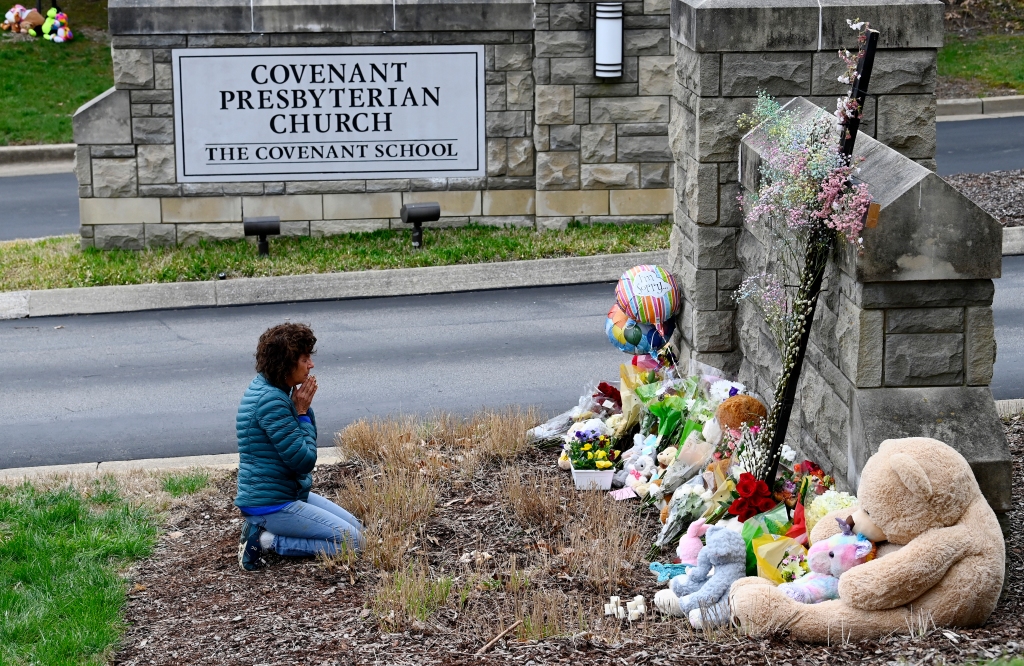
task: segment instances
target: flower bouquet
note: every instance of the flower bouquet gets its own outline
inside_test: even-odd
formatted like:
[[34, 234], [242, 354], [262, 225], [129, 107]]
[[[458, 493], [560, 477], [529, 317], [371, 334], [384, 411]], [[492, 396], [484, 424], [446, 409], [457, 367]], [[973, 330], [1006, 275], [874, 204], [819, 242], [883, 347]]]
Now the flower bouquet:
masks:
[[576, 489], [606, 490], [610, 489], [615, 465], [619, 452], [612, 448], [613, 441], [603, 424], [588, 427], [585, 422], [570, 430], [566, 438], [566, 453], [571, 463], [573, 477]]

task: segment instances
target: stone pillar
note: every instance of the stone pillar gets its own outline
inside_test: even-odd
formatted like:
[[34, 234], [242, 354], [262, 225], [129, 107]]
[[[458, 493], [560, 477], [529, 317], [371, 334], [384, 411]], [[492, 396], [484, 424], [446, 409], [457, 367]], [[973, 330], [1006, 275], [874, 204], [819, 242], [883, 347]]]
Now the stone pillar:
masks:
[[862, 131], [934, 170], [936, 49], [942, 42], [942, 4], [937, 0], [906, 0], [898, 3], [818, 5], [778, 0], [739, 5], [728, 0], [672, 0], [671, 15], [676, 57], [670, 136], [675, 162], [676, 209], [672, 241], [673, 270], [682, 282], [686, 296], [679, 325], [682, 354], [727, 370], [738, 371], [741, 358], [733, 293], [742, 278], [735, 252], [742, 219], [739, 209], [736, 163], [739, 137], [738, 116], [750, 110], [760, 89], [784, 101], [799, 94], [826, 108], [834, 108], [836, 97], [849, 88], [835, 80], [842, 71], [836, 53], [839, 48], [856, 49], [856, 34], [846, 25], [846, 18], [867, 20], [882, 31]]
[[[677, 43], [671, 143], [676, 159], [676, 207], [671, 257], [686, 296], [680, 323], [681, 348], [687, 356], [734, 372], [770, 403], [781, 368], [779, 353], [759, 315], [747, 303], [737, 308], [732, 294], [743, 277], [780, 268], [770, 263], [759, 227], [746, 224], [736, 204], [741, 191], [757, 189], [758, 141], [742, 141], [736, 117], [750, 110], [760, 89], [787, 103], [792, 114], [831, 111], [848, 86], [836, 81], [841, 69], [835, 50], [856, 47], [856, 34], [846, 26], [846, 18], [868, 20], [882, 32], [856, 154], [865, 158], [859, 174], [882, 209], [876, 222], [863, 231], [863, 248], [846, 248], [839, 261], [829, 262], [788, 432], [788, 443], [827, 468], [844, 488], [856, 489], [863, 464], [885, 438], [932, 436], [958, 449], [972, 465], [982, 490], [1001, 519], [1010, 508], [1010, 457], [989, 387], [995, 355], [991, 302], [1001, 263], [1001, 233], [997, 222], [935, 175], [935, 57], [942, 38], [942, 4], [934, 0], [908, 0], [894, 4], [819, 7], [778, 0], [740, 7], [727, 0], [672, 0], [672, 34]], [[743, 174], [737, 174], [738, 150], [743, 150]]]

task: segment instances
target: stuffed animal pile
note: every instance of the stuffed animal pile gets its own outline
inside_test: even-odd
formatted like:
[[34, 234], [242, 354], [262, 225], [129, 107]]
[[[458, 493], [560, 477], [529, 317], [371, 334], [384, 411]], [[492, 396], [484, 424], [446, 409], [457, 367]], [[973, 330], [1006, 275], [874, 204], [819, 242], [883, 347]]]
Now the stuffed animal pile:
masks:
[[[861, 508], [840, 510], [830, 515], [845, 518], [853, 513], [854, 531], [881, 542], [877, 557], [842, 573], [838, 581], [838, 598], [811, 605], [800, 603], [764, 578], [743, 578], [733, 585], [729, 596], [733, 620], [749, 634], [784, 629], [796, 640], [815, 643], [833, 641], [842, 633], [846, 640], [876, 639], [921, 618], [939, 627], [975, 627], [984, 623], [996, 607], [1004, 579], [1005, 545], [996, 516], [982, 494], [970, 466], [960, 453], [943, 443], [926, 437], [885, 441], [864, 466], [857, 494]], [[815, 526], [810, 538], [815, 544], [838, 533], [837, 522], [827, 518]]]
[[17, 3], [5, 14], [4, 21], [0, 26], [3, 30], [37, 37], [42, 36], [45, 40], [61, 43], [69, 41], [73, 38], [73, 34], [69, 27], [67, 15], [55, 7], [51, 7], [46, 16], [41, 15], [36, 9], [28, 9]]

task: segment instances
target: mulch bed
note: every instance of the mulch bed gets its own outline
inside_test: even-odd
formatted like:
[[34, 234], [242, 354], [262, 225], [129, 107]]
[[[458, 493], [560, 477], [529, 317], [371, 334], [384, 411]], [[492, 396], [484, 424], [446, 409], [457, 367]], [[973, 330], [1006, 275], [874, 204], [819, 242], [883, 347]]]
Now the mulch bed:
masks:
[[[125, 612], [128, 628], [113, 664], [535, 664], [567, 663], [620, 664], [782, 664], [970, 662], [1024, 652], [1024, 631], [1019, 620], [1024, 607], [1024, 499], [1022, 492], [1024, 421], [1019, 418], [1005, 425], [1015, 463], [1013, 530], [1007, 542], [1009, 576], [1000, 606], [984, 628], [952, 631], [932, 630], [920, 637], [901, 627], [886, 639], [827, 646], [798, 645], [782, 635], [764, 639], [743, 638], [727, 631], [708, 636], [690, 631], [683, 622], [661, 618], [653, 608], [653, 594], [660, 587], [643, 565], [634, 567], [622, 596], [645, 595], [649, 606], [648, 619], [631, 625], [604, 619], [602, 605], [606, 599], [557, 567], [531, 584], [564, 592], [586, 610], [583, 620], [591, 629], [544, 640], [501, 639], [485, 657], [473, 654], [511, 622], [504, 591], [476, 595], [475, 609], [450, 603], [425, 622], [399, 634], [382, 631], [370, 604], [380, 575], [359, 562], [351, 572], [310, 560], [273, 559], [267, 569], [252, 573], [239, 572], [236, 561], [238, 514], [231, 504], [235, 478], [222, 479], [215, 491], [171, 515], [155, 555], [130, 571], [130, 590]], [[458, 571], [458, 557], [472, 550], [485, 550], [501, 563], [514, 553], [524, 564], [550, 557], [536, 537], [519, 528], [503, 509], [500, 489], [483, 474], [446, 490], [420, 536], [412, 557], [425, 557], [434, 566], [447, 562], [449, 571]], [[314, 489], [331, 498], [346, 476], [360, 472], [354, 465], [337, 465], [316, 470]], [[553, 454], [535, 453], [518, 462], [523, 469], [551, 469]], [[653, 532], [656, 519], [651, 515], [648, 526]]]
[[943, 177], [947, 182], [993, 216], [1005, 227], [1024, 226], [1024, 170], [1000, 171], [977, 174], [959, 174]]

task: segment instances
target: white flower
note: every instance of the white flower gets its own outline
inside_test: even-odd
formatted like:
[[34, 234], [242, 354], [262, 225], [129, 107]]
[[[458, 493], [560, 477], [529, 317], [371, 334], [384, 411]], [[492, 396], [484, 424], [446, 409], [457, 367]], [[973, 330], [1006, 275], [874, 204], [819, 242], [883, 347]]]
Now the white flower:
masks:
[[846, 75], [843, 75], [838, 77], [838, 82], [849, 85], [851, 83], [850, 78], [850, 77]]
[[723, 433], [720, 425], [715, 418], [710, 418], [705, 424], [701, 433], [704, 440], [712, 445], [717, 447], [721, 440]]
[[849, 19], [847, 19], [848, 26], [854, 30], [861, 30], [866, 22], [860, 21], [856, 22], [856, 23]]
[[733, 382], [726, 380], [719, 380], [712, 384], [709, 391], [711, 399], [715, 402], [721, 402], [729, 398], [731, 389], [735, 388], [737, 393], [742, 393], [745, 389], [744, 385], [739, 383]]
[[792, 463], [795, 459], [796, 455], [796, 451], [787, 445], [784, 444], [782, 448], [780, 456], [782, 460], [788, 463]]

